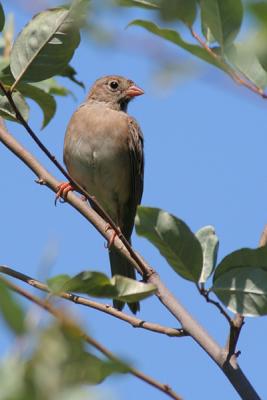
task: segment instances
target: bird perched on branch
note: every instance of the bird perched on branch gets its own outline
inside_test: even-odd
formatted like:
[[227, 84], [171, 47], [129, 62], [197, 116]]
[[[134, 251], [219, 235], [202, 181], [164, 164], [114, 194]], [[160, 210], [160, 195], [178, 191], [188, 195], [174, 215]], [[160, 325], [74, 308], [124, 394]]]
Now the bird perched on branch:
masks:
[[[130, 241], [137, 207], [141, 200], [143, 189], [144, 163], [143, 148], [143, 135], [136, 120], [127, 114], [128, 103], [136, 96], [142, 95], [144, 91], [135, 85], [133, 81], [120, 76], [103, 76], [95, 82], [90, 91], [86, 100], [73, 115], [70, 121], [66, 132], [64, 148], [64, 161], [71, 177], [88, 192], [93, 195], [119, 228], [128, 241]], [[109, 253], [112, 275], [117, 274], [135, 279], [135, 272], [133, 266], [110, 244]], [[74, 189], [62, 184], [57, 196], [65, 196], [67, 191]], [[139, 309], [139, 302], [127, 304], [135, 314]], [[120, 310], [125, 306], [123, 302], [114, 300], [114, 306]]]

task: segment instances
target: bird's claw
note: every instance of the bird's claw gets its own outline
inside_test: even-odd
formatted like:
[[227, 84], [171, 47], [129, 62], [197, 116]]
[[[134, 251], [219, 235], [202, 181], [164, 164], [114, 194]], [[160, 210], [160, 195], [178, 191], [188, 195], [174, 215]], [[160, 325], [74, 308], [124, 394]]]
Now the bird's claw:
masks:
[[[110, 239], [108, 239], [107, 244], [104, 246], [108, 249], [109, 249], [113, 246], [116, 236], [118, 236], [118, 233], [114, 230], [113, 230], [112, 235]], [[111, 224], [107, 224], [105, 228], [105, 232], [107, 232], [109, 229], [114, 229], [109, 225]], [[119, 227], [117, 227], [118, 231], [121, 232]]]
[[58, 200], [60, 199], [60, 202], [64, 203], [66, 200], [67, 195], [69, 191], [73, 191], [74, 189], [70, 182], [63, 182], [57, 187], [57, 191], [55, 199], [55, 207], [56, 205]]

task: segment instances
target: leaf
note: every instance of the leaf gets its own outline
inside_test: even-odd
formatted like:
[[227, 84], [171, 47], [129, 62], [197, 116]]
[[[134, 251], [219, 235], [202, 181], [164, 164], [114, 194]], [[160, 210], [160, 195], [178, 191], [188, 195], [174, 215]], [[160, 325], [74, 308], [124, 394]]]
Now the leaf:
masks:
[[216, 265], [217, 260], [217, 256], [219, 244], [219, 240], [215, 233], [214, 227], [210, 226], [206, 226], [202, 228], [197, 232], [196, 231], [196, 236], [201, 244], [203, 255], [203, 265], [201, 273], [199, 280], [199, 283], [205, 283], [208, 279], [212, 273]]
[[68, 65], [60, 74], [61, 76], [66, 77], [79, 86], [83, 88], [85, 88], [85, 86], [83, 82], [78, 80], [77, 79], [76, 77], [77, 73], [75, 69], [72, 66]]
[[228, 255], [221, 261], [216, 269], [214, 276], [214, 281], [222, 275], [236, 267], [259, 267], [267, 270], [267, 247], [261, 247], [256, 249], [244, 248], [233, 252]]
[[247, 42], [245, 43], [239, 43], [231, 46], [226, 50], [225, 55], [229, 62], [243, 74], [243, 75], [257, 86], [261, 88], [265, 88], [267, 84], [267, 74], [261, 65], [257, 57], [254, 52], [255, 48], [252, 43]]
[[[117, 275], [110, 279], [103, 273], [92, 271], [85, 271], [70, 279], [66, 279], [60, 287], [61, 290], [83, 293], [96, 297], [117, 299], [123, 301], [125, 301], [129, 303], [141, 300], [155, 293], [156, 289], [154, 285], [140, 282], [129, 278]], [[61, 280], [60, 276], [48, 280], [53, 283], [53, 279], [57, 284], [57, 279]]]
[[43, 112], [43, 117], [42, 128], [44, 128], [51, 120], [55, 114], [56, 110], [56, 102], [54, 98], [49, 94], [37, 87], [29, 84], [23, 83], [18, 84], [18, 88], [22, 94], [26, 97], [30, 98], [36, 102], [39, 105]]
[[63, 326], [54, 325], [42, 332], [39, 342], [31, 360], [27, 363], [28, 376], [35, 380], [35, 384], [39, 384], [41, 388], [49, 388], [58, 391], [63, 387], [68, 388], [74, 385], [89, 384], [99, 384], [108, 376], [114, 373], [125, 373], [129, 371], [129, 367], [122, 361], [117, 361], [103, 360], [85, 349], [85, 344], [79, 333], [79, 328]]
[[264, 25], [266, 25], [267, 21], [267, 3], [262, 1], [263, 2], [252, 2], [248, 4], [247, 9], [251, 12], [253, 16], [257, 18], [258, 21]]
[[137, 234], [146, 238], [155, 246], [173, 269], [177, 273], [184, 278], [194, 282], [198, 282], [202, 267], [202, 251], [200, 243], [188, 227], [183, 221], [164, 211], [157, 208], [143, 207], [138, 207], [136, 221], [135, 220]]
[[77, 292], [81, 293], [85, 293], [92, 296], [98, 297], [102, 297], [115, 298], [118, 293], [114, 285], [106, 275], [102, 273], [93, 271], [85, 271], [80, 273], [68, 281], [64, 284], [64, 290]]
[[68, 89], [65, 87], [61, 85], [53, 78], [49, 78], [40, 82], [32, 83], [32, 85], [37, 87], [49, 94], [60, 96], [65, 96], [70, 95], [74, 96], [72, 92]]
[[234, 267], [226, 272], [219, 275], [214, 281], [212, 290], [218, 297], [229, 309], [235, 313], [239, 313], [245, 316], [258, 316], [267, 314], [267, 269], [261, 268], [254, 265], [247, 267], [246, 266]]
[[245, 316], [254, 316], [267, 314], [267, 247], [262, 247], [255, 249], [250, 249], [246, 248], [235, 251], [224, 258], [218, 266], [215, 271], [212, 290], [228, 308]]
[[150, 1], [142, 0], [118, 0], [117, 2], [119, 6], [136, 7], [155, 10], [153, 9], [158, 9], [159, 7], [158, 2], [159, 4], [159, 0]]
[[0, 313], [8, 325], [10, 329], [12, 329], [15, 333], [19, 335], [23, 334], [26, 330], [24, 321], [25, 319], [24, 312], [19, 304], [14, 298], [10, 291], [2, 280], [0, 278]]
[[241, 0], [200, 0], [201, 14], [201, 18], [206, 27], [210, 29], [211, 33], [220, 45], [223, 51], [226, 46], [227, 46], [233, 42], [239, 31], [242, 23], [243, 13], [243, 9]]
[[152, 22], [143, 20], [134, 20], [127, 26], [139, 26], [144, 28], [150, 32], [161, 37], [162, 38], [169, 41], [173, 43], [194, 55], [199, 58], [227, 72], [224, 67], [223, 64], [214, 58], [206, 51], [202, 47], [195, 45], [189, 43], [184, 41], [179, 34], [179, 33], [174, 30], [161, 28]]
[[0, 32], [2, 32], [4, 28], [5, 22], [5, 16], [2, 4], [0, 2]]
[[70, 9], [60, 8], [49, 9], [38, 14], [27, 24], [18, 36], [12, 49], [10, 63], [12, 73], [18, 83], [20, 80], [32, 82], [37, 82], [61, 73], [67, 66], [75, 50], [79, 44], [80, 40], [79, 28], [77, 20], [77, 12], [86, 1], [80, 0], [73, 3]]
[[156, 293], [157, 289], [153, 284], [139, 282], [135, 280], [119, 275], [115, 275], [111, 280], [115, 287], [118, 293], [115, 299], [125, 302], [129, 303], [133, 302], [140, 301]]
[[168, 21], [172, 21], [176, 19], [183, 21], [187, 25], [192, 26], [195, 20], [197, 12], [196, 0], [160, 0], [160, 12], [162, 19]]
[[[16, 115], [12, 107], [6, 97], [0, 89], [0, 115], [5, 119], [15, 122], [19, 122], [16, 117]], [[17, 91], [12, 94], [12, 96], [14, 101], [17, 107], [25, 120], [27, 121], [29, 116], [29, 107], [26, 102], [23, 96]]]
[[52, 293], [59, 293], [60, 291], [64, 291], [64, 286], [71, 278], [69, 275], [65, 274], [60, 274], [47, 280], [47, 284], [49, 289]]

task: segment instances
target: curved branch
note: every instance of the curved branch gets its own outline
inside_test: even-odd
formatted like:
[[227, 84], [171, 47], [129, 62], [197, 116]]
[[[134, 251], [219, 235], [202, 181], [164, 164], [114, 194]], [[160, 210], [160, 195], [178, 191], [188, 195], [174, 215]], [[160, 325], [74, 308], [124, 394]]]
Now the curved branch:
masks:
[[[109, 359], [116, 362], [120, 362], [120, 360], [110, 351], [97, 341], [87, 334], [60, 310], [56, 308], [50, 303], [46, 300], [43, 300], [33, 295], [21, 288], [7, 280], [1, 277], [0, 276], [0, 280], [3, 281], [5, 285], [15, 292], [26, 298], [32, 302], [38, 305], [42, 308], [47, 311], [55, 317], [63, 326], [75, 328], [75, 332], [84, 340], [95, 348]], [[128, 372], [139, 379], [161, 391], [167, 395], [171, 398], [175, 400], [183, 400], [180, 396], [173, 391], [169, 385], [160, 383], [154, 379], [133, 367], [129, 367]]]
[[[154, 284], [157, 288], [157, 296], [164, 305], [177, 320], [181, 323], [182, 327], [205, 351], [220, 368], [232, 384], [243, 400], [260, 400], [260, 398], [246, 377], [237, 363], [235, 354], [228, 360], [226, 350], [218, 345], [215, 341], [192, 317], [165, 286], [161, 281], [158, 275], [143, 259], [140, 255], [136, 253], [132, 248], [130, 253], [118, 235], [114, 241], [114, 245], [123, 256], [127, 258], [132, 265], [138, 270], [146, 271], [148, 276], [147, 281]], [[7, 147], [29, 167], [37, 176], [40, 182], [56, 192], [59, 182], [44, 169], [42, 165], [8, 133], [4, 126], [0, 126], [0, 141]], [[104, 237], [109, 240], [113, 237], [112, 232], [106, 229], [106, 221], [73, 193], [69, 192], [66, 200], [70, 204], [92, 224], [100, 233]], [[136, 257], [131, 257], [133, 252]]]
[[[97, 302], [69, 292], [61, 292], [59, 293], [51, 294], [70, 301], [74, 303], [89, 307], [105, 313], [128, 323], [135, 328], [143, 328], [143, 329], [162, 334], [164, 334], [170, 337], [183, 337], [188, 335], [183, 329], [177, 329], [160, 325], [155, 323], [145, 321], [138, 318], [134, 316], [129, 315], [123, 312], [116, 309], [110, 305]], [[6, 275], [11, 276], [24, 282], [47, 293], [51, 293], [48, 286], [41, 282], [15, 270], [6, 266], [0, 265], [0, 272]]]

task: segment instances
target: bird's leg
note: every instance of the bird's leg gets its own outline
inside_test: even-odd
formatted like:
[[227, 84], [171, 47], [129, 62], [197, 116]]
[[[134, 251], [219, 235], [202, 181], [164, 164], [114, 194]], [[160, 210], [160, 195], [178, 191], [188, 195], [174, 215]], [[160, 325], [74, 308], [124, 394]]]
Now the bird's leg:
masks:
[[62, 202], [65, 202], [67, 194], [69, 191], [73, 191], [74, 189], [74, 187], [69, 183], [71, 182], [63, 182], [58, 185], [57, 190], [55, 201], [55, 205], [56, 205], [59, 198], [61, 198], [63, 199]]

